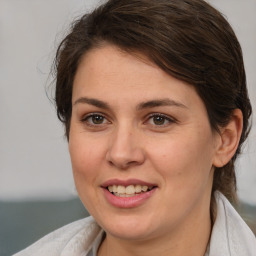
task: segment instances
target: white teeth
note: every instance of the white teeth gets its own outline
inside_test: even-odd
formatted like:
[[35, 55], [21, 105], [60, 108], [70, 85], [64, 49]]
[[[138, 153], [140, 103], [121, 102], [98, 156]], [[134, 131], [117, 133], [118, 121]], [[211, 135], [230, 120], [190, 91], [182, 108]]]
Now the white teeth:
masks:
[[114, 193], [115, 196], [122, 197], [129, 197], [136, 196], [139, 194], [132, 194], [130, 195], [126, 194], [122, 194]]
[[125, 194], [126, 192], [126, 188], [124, 186], [120, 185], [118, 185], [117, 189], [117, 193], [121, 194]]
[[135, 187], [135, 191], [136, 193], [140, 193], [141, 191], [141, 185], [136, 185]]
[[135, 194], [135, 187], [132, 185], [130, 185], [126, 187], [126, 194], [131, 195], [131, 194]]
[[142, 186], [142, 191], [146, 192], [148, 190], [148, 186]]
[[153, 187], [154, 186], [147, 187], [149, 186], [141, 185], [130, 185], [126, 187], [121, 185], [111, 185], [113, 186], [108, 186], [108, 190], [112, 193], [113, 192], [116, 196], [125, 197], [133, 196], [142, 192], [145, 192], [152, 189]]
[[113, 192], [116, 193], [117, 191], [117, 186], [115, 185], [113, 185]]

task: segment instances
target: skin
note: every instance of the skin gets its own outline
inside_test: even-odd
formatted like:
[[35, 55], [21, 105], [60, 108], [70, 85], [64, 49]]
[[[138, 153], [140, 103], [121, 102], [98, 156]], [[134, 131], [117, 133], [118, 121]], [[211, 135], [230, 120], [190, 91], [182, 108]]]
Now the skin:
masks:
[[[105, 46], [91, 50], [83, 57], [76, 74], [73, 86], [72, 105], [73, 103], [69, 142], [69, 147], [76, 186], [80, 197], [86, 208], [106, 232], [106, 237], [98, 251], [98, 255], [163, 255], [179, 256], [184, 255], [196, 256], [204, 255], [208, 242], [211, 230], [210, 213], [210, 198], [213, 178], [214, 166], [223, 164], [230, 157], [223, 158], [220, 149], [224, 150], [222, 137], [211, 129], [204, 104], [193, 87], [168, 75], [140, 54], [132, 55], [124, 52], [112, 45]], [[132, 178], [139, 179], [147, 182], [156, 184], [157, 188], [150, 198], [139, 206], [127, 209], [115, 207], [106, 200], [101, 185], [109, 179], [117, 179], [126, 180]], [[142, 103], [164, 99], [159, 106], [147, 105]], [[92, 101], [87, 99], [95, 99], [104, 103], [108, 108]], [[152, 114], [159, 116], [153, 119]]]

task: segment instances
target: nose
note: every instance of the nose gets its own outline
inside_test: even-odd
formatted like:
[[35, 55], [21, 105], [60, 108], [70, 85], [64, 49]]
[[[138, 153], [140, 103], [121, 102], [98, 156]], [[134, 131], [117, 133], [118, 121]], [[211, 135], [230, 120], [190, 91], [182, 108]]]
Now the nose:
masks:
[[113, 166], [117, 167], [119, 169], [127, 169], [132, 166], [142, 165], [145, 160], [145, 155], [141, 141], [138, 134], [134, 131], [128, 127], [118, 128], [117, 130], [110, 139], [109, 146], [106, 156], [106, 160]]

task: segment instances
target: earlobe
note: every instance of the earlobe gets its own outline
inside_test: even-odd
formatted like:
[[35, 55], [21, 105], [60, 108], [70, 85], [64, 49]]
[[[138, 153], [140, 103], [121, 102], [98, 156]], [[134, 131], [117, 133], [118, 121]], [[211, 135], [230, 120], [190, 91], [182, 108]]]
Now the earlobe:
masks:
[[220, 134], [220, 142], [218, 145], [216, 149], [216, 153], [214, 157], [213, 164], [216, 167], [222, 167], [228, 163], [235, 153], [239, 144], [240, 139], [243, 127], [243, 115], [240, 109], [235, 109], [232, 114], [232, 116], [228, 124], [224, 127], [220, 129], [221, 133]]

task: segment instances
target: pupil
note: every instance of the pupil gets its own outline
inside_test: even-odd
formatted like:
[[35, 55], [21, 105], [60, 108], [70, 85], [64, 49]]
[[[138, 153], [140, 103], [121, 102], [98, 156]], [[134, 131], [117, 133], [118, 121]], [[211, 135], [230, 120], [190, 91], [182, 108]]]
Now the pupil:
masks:
[[161, 125], [164, 124], [165, 119], [164, 118], [164, 117], [159, 116], [155, 116], [153, 119], [155, 124], [157, 125]]
[[92, 120], [94, 124], [101, 124], [103, 121], [103, 117], [98, 115], [96, 115], [92, 117]]

